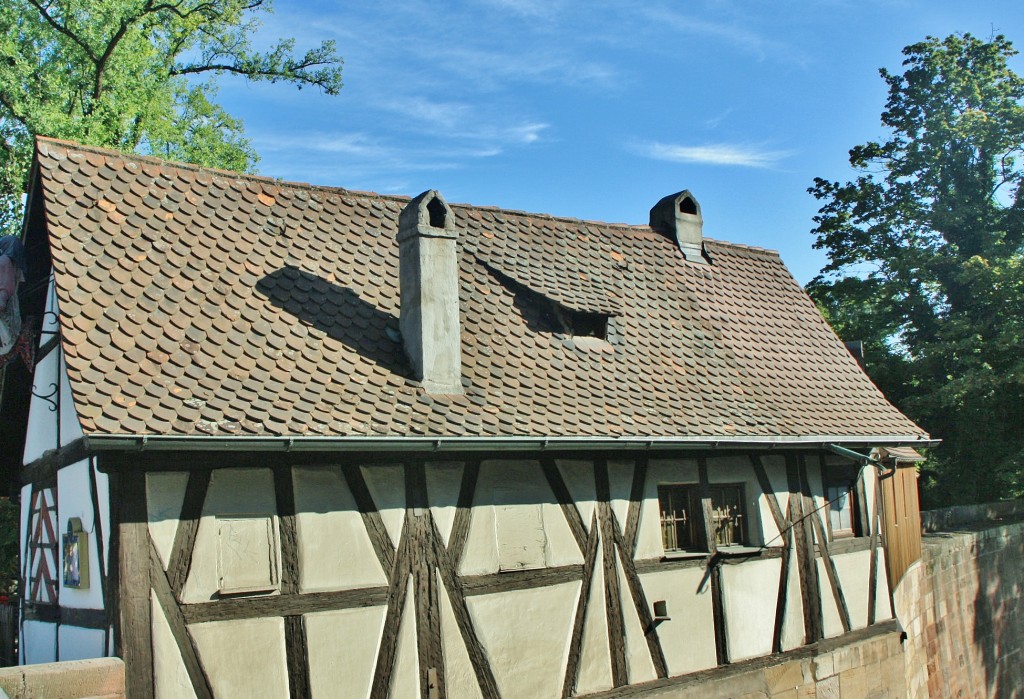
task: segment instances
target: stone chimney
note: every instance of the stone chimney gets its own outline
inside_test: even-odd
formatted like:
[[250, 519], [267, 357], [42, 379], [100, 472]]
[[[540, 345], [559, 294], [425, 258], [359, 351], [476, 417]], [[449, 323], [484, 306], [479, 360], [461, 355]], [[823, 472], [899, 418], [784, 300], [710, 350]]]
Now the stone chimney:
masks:
[[400, 253], [400, 329], [405, 350], [416, 376], [428, 394], [461, 394], [461, 336], [459, 302], [459, 272], [457, 250], [457, 234], [451, 209], [437, 191], [430, 190], [414, 198], [400, 213], [397, 239]]
[[703, 221], [699, 204], [688, 189], [678, 193], [664, 197], [650, 210], [650, 227], [654, 230], [668, 236], [674, 240], [680, 249], [685, 259], [689, 261], [703, 263], [707, 261], [703, 254], [703, 240], [702, 229]]

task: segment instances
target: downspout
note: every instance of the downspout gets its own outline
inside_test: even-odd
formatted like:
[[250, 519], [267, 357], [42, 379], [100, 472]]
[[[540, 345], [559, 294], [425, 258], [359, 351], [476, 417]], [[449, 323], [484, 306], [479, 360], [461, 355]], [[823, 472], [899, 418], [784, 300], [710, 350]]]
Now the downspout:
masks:
[[879, 478], [886, 478], [894, 474], [896, 471], [895, 467], [888, 467], [880, 460], [869, 455], [865, 455], [835, 444], [825, 444], [826, 448], [830, 451], [836, 454], [859, 462], [863, 465], [873, 465], [879, 470]]

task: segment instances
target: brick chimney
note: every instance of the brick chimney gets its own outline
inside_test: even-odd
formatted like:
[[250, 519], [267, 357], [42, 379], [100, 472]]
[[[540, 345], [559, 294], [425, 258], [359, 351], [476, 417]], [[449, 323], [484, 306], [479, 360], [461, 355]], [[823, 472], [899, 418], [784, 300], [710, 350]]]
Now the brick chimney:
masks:
[[689, 190], [684, 191], [664, 197], [650, 210], [650, 227], [654, 230], [668, 236], [674, 240], [687, 261], [703, 263], [707, 261], [703, 254], [703, 240], [702, 229], [703, 221], [699, 204]]
[[400, 214], [397, 239], [400, 253], [400, 329], [405, 350], [416, 375], [428, 394], [461, 394], [461, 336], [459, 302], [459, 279], [457, 249], [457, 234], [451, 209], [437, 191], [429, 190], [412, 199]]

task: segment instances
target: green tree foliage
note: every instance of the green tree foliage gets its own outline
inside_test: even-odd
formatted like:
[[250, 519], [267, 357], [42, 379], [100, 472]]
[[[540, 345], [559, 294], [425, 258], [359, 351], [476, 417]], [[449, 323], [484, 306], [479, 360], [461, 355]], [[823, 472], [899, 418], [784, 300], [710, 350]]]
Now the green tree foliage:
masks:
[[941, 39], [931, 38], [906, 48], [903, 74], [880, 71], [890, 90], [881, 123], [889, 129], [888, 140], [858, 146], [850, 151], [850, 163], [863, 174], [845, 184], [818, 179], [809, 191], [824, 204], [815, 219], [816, 248], [827, 250], [830, 262], [808, 288], [841, 337], [864, 340], [871, 376], [897, 405], [945, 443], [932, 454], [928, 467], [938, 475], [925, 494], [930, 505], [990, 500], [1024, 494], [1024, 209], [1022, 153], [1024, 146], [1024, 80], [1009, 67], [1008, 59], [1017, 53], [1002, 35], [985, 41], [966, 34]]
[[259, 25], [259, 13], [270, 11], [270, 0], [4, 0], [0, 5], [0, 197], [4, 197], [0, 223], [10, 225], [17, 212], [31, 156], [33, 135], [49, 136], [235, 170], [250, 171], [258, 160], [239, 120], [229, 115], [216, 102], [215, 76], [226, 73], [257, 80], [315, 86], [333, 95], [341, 88], [341, 68], [333, 42], [326, 42], [302, 55], [295, 55], [293, 39], [282, 40], [266, 51], [255, 50], [250, 39]]

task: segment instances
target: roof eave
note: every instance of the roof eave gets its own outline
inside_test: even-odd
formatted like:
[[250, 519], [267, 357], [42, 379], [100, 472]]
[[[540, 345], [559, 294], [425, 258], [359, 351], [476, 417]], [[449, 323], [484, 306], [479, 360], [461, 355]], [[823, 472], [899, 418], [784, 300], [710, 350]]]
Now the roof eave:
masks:
[[85, 438], [91, 451], [193, 451], [380, 452], [491, 452], [502, 450], [524, 451], [629, 450], [660, 451], [735, 449], [823, 449], [832, 444], [854, 448], [910, 446], [924, 448], [936, 446], [942, 441], [923, 435], [846, 436], [826, 435], [760, 437], [754, 436], [688, 437], [470, 437], [388, 437], [232, 436], [156, 435], [90, 435]]

